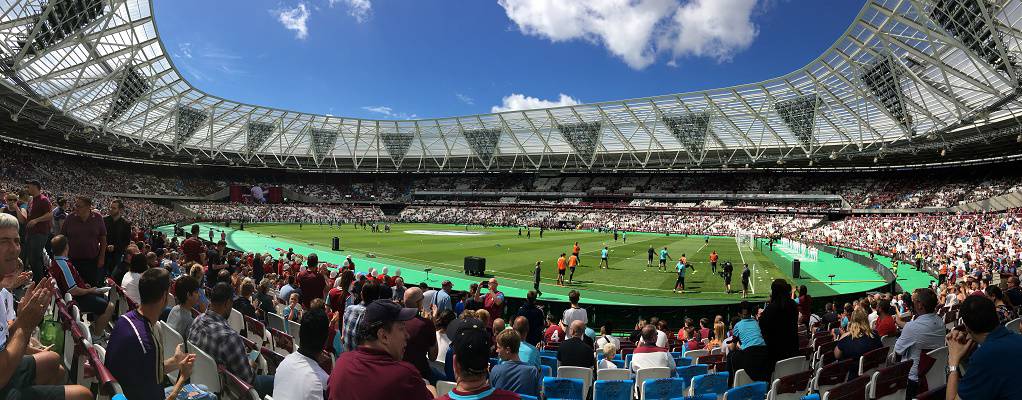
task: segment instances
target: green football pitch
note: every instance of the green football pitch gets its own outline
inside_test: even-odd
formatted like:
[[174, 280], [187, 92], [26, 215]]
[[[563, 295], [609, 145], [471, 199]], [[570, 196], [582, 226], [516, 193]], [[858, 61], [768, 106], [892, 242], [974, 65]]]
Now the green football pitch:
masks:
[[[429, 224], [393, 224], [390, 233], [367, 231], [349, 224], [339, 227], [287, 224], [256, 224], [246, 226], [244, 232], [233, 232], [230, 238], [237, 242], [239, 233], [256, 234], [264, 238], [282, 239], [285, 243], [264, 245], [265, 251], [291, 243], [306, 245], [318, 250], [328, 249], [331, 237], [339, 236], [342, 250], [337, 256], [352, 255], [359, 267], [377, 264], [402, 268], [407, 280], [409, 272], [432, 267], [432, 281], [454, 276], [465, 282], [479, 281], [463, 274], [463, 260], [466, 255], [486, 258], [486, 275], [498, 277], [504, 289], [531, 289], [535, 261], [542, 261], [541, 290], [544, 298], [565, 296], [570, 289], [578, 289], [590, 300], [604, 299], [610, 304], [704, 304], [740, 301], [740, 294], [727, 294], [722, 277], [712, 273], [708, 259], [712, 250], [719, 254], [719, 267], [728, 259], [735, 267], [732, 290], [739, 290], [742, 263], [752, 266], [753, 298], [765, 299], [771, 279], [785, 276], [769, 258], [754, 250], [740, 249], [733, 237], [710, 237], [708, 244], [703, 237], [640, 233], [629, 233], [615, 241], [612, 234], [587, 231], [546, 231], [541, 239], [537, 229], [533, 229], [530, 238], [525, 230], [520, 237], [516, 228]], [[577, 241], [581, 247], [580, 264], [571, 283], [561, 287], [556, 285], [557, 272], [556, 261], [562, 252], [570, 255], [572, 246]], [[674, 294], [673, 289], [676, 281], [675, 264], [683, 254], [695, 268], [687, 274], [684, 294]], [[657, 252], [667, 246], [670, 256], [666, 273], [647, 267], [647, 250], [652, 246]], [[601, 250], [605, 245], [609, 250], [609, 269], [599, 268]]]
[[[752, 268], [752, 301], [766, 300], [771, 280], [782, 277], [795, 285], [807, 285], [811, 294], [818, 297], [863, 292], [880, 288], [886, 284], [877, 272], [852, 261], [821, 252], [817, 260], [807, 260], [804, 256], [778, 246], [772, 249], [761, 238], [753, 250], [739, 247], [733, 237], [711, 237], [707, 245], [703, 236], [686, 236], [631, 232], [614, 242], [612, 234], [587, 231], [547, 231], [542, 239], [534, 228], [530, 237], [514, 228], [429, 224], [394, 224], [390, 233], [374, 233], [349, 224], [338, 227], [304, 224], [249, 224], [241, 231], [236, 224], [230, 227], [201, 223], [201, 235], [205, 238], [212, 227], [217, 239], [223, 231], [230, 247], [244, 251], [278, 253], [279, 249], [293, 248], [299, 254], [317, 253], [321, 261], [339, 265], [350, 254], [359, 272], [388, 267], [392, 275], [397, 267], [406, 281], [415, 284], [423, 281], [436, 288], [444, 280], [452, 280], [456, 290], [467, 290], [469, 285], [482, 279], [463, 274], [464, 256], [486, 257], [486, 275], [498, 278], [503, 292], [510, 297], [524, 297], [533, 286], [532, 273], [536, 261], [542, 261], [541, 301], [566, 301], [569, 289], [582, 291], [583, 303], [625, 306], [690, 306], [730, 304], [742, 301], [738, 293], [726, 293], [722, 278], [710, 271], [708, 256], [713, 251], [718, 251], [720, 263], [729, 259], [735, 267], [732, 289], [739, 290], [741, 265], [747, 262]], [[576, 271], [573, 282], [562, 287], [555, 284], [557, 276], [556, 260], [562, 252], [569, 254], [575, 241], [580, 243], [582, 264]], [[668, 273], [646, 266], [647, 250], [651, 245], [656, 251], [666, 246], [672, 259], [668, 264]], [[676, 276], [674, 265], [683, 253], [696, 270], [687, 273], [685, 293], [673, 293]], [[904, 267], [897, 283], [907, 290], [925, 286], [931, 277]], [[787, 273], [794, 258], [801, 258], [802, 279], [794, 279]], [[609, 249], [609, 269], [599, 269], [600, 251], [606, 245]], [[335, 236], [340, 238], [341, 251], [330, 251], [330, 241]], [[171, 235], [172, 226], [163, 226], [161, 230]]]

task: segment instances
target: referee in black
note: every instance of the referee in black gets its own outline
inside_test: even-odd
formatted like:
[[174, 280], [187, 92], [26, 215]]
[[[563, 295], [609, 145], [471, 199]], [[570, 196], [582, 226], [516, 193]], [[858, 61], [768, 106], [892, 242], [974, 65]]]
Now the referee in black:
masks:
[[723, 263], [723, 269], [722, 273], [727, 293], [729, 294], [732, 292], [731, 287], [731, 283], [733, 271], [733, 266], [729, 259]]
[[651, 244], [647, 252], [648, 257], [647, 264], [647, 268], [652, 268], [655, 255], [656, 251]]
[[534, 290], [536, 291], [537, 297], [542, 295], [542, 292], [540, 291], [541, 269], [541, 261], [537, 261], [535, 265], [534, 274]]

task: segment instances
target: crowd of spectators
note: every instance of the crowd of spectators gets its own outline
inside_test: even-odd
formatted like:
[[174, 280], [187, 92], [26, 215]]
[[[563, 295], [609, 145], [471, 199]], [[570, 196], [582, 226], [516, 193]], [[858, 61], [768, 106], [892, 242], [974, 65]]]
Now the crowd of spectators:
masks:
[[992, 213], [890, 216], [880, 215], [850, 216], [809, 231], [804, 231], [795, 236], [803, 240], [830, 244], [862, 250], [874, 254], [889, 256], [903, 262], [924, 267], [942, 280], [966, 275], [983, 276], [994, 276], [998, 273], [1014, 275], [1022, 268], [1022, 234], [1019, 210], [1012, 210], [1001, 213]]
[[[742, 303], [737, 314], [675, 321], [652, 318], [640, 321], [627, 338], [614, 335], [613, 320], [596, 324], [575, 290], [569, 294], [570, 307], [557, 316], [530, 291], [520, 309], [510, 308], [496, 278], [462, 293], [446, 281], [438, 288], [404, 281], [399, 271], [359, 269], [350, 258], [341, 265], [321, 263], [315, 254], [304, 255], [281, 249], [268, 254], [229, 250], [223, 238], [193, 225], [184, 239], [151, 229], [156, 224], [185, 222], [186, 217], [146, 199], [117, 200], [102, 192], [191, 195], [224, 186], [222, 181], [181, 178], [88, 164], [85, 160], [42, 152], [8, 152], [0, 156], [0, 193], [6, 201], [0, 224], [0, 360], [0, 398], [93, 398], [89, 388], [69, 384], [59, 356], [37, 342], [33, 333], [53, 299], [70, 295], [91, 332], [92, 344], [106, 348], [106, 366], [130, 398], [175, 398], [181, 391], [203, 392], [203, 386], [185, 386], [197, 360], [191, 345], [203, 350], [234, 377], [273, 398], [435, 398], [517, 398], [516, 394], [539, 395], [542, 388], [542, 354], [553, 354], [563, 367], [618, 368], [619, 355], [633, 354], [630, 369], [681, 366], [671, 351], [708, 350], [724, 355], [716, 371], [744, 369], [753, 380], [768, 380], [777, 362], [815, 349], [814, 362], [821, 366], [887, 348], [892, 358], [913, 361], [906, 378], [910, 396], [941, 382], [925, 382], [927, 351], [947, 347], [947, 392], [965, 398], [1011, 398], [1022, 395], [1012, 370], [999, 363], [1022, 356], [1022, 339], [1016, 334], [1022, 295], [1018, 275], [1022, 270], [1020, 210], [983, 214], [854, 216], [818, 227], [821, 217], [801, 214], [699, 213], [578, 208], [586, 202], [576, 199], [545, 208], [411, 205], [399, 214], [402, 221], [730, 235], [746, 232], [759, 236], [778, 235], [860, 249], [928, 267], [939, 276], [931, 286], [908, 293], [874, 293], [844, 305], [828, 304], [818, 313], [805, 286], [796, 290], [783, 280], [774, 281], [767, 305]], [[950, 178], [943, 185], [895, 180], [878, 183], [867, 180], [840, 188], [854, 204], [905, 207], [940, 205], [1018, 190], [1015, 178], [990, 176], [982, 190]], [[204, 202], [183, 204], [205, 220], [296, 222], [376, 221], [385, 217], [377, 206], [297, 204], [257, 205]], [[512, 189], [544, 190], [625, 189], [679, 190], [705, 185], [712, 175], [680, 178], [669, 184], [646, 177], [504, 178]], [[233, 325], [235, 314], [270, 325], [274, 317], [300, 323], [301, 331], [286, 331], [297, 346], [270, 371], [264, 356], [252, 357], [250, 328]], [[350, 182], [348, 192], [359, 198], [397, 199], [407, 181]], [[494, 188], [496, 184], [457, 177], [427, 178], [439, 187], [461, 190]], [[189, 343], [164, 353], [154, 329], [163, 320]], [[752, 190], [799, 187], [804, 177], [778, 177], [746, 187]], [[300, 184], [292, 188], [314, 195], [330, 194], [331, 186]], [[452, 393], [437, 393], [437, 381], [455, 381]], [[112, 293], [130, 305], [116, 316]], [[257, 348], [278, 339], [256, 337]]]
[[255, 204], [233, 203], [203, 202], [188, 202], [180, 204], [197, 215], [198, 219], [206, 221], [276, 222], [281, 223], [325, 223], [329, 222], [340, 223], [363, 221], [380, 221], [384, 215], [378, 206], [371, 206], [291, 203], [283, 204]]
[[820, 222], [821, 217], [809, 215], [783, 214], [699, 213], [676, 213], [649, 211], [631, 211], [572, 209], [568, 208], [540, 209], [513, 207], [413, 206], [406, 207], [399, 215], [400, 221], [417, 222], [517, 226], [576, 229], [599, 229], [684, 234], [705, 234], [733, 236], [742, 231], [763, 237], [779, 234], [789, 234], [807, 229]]
[[[196, 361], [192, 350], [181, 346], [166, 360], [154, 358], [153, 321], [165, 320], [190, 343], [203, 350], [230, 373], [264, 395], [282, 398], [386, 398], [397, 391], [407, 398], [455, 398], [489, 393], [490, 398], [516, 398], [516, 394], [540, 394], [542, 384], [541, 352], [554, 352], [561, 366], [611, 367], [621, 354], [633, 353], [630, 369], [681, 366], [671, 351], [710, 350], [725, 356], [713, 368], [732, 373], [742, 368], [754, 380], [768, 379], [778, 361], [805, 353], [805, 342], [818, 347], [828, 340], [836, 343], [831, 354], [819, 355], [821, 363], [856, 358], [887, 345], [894, 356], [914, 363], [907, 376], [909, 392], [922, 390], [924, 351], [949, 345], [948, 364], [983, 372], [981, 376], [949, 374], [948, 389], [982, 399], [1016, 390], [1005, 371], [992, 365], [991, 349], [1014, 355], [1022, 349], [1019, 337], [1002, 326], [1018, 317], [1017, 301], [1022, 301], [1017, 275], [997, 283], [986, 276], [950, 276], [945, 283], [907, 293], [876, 293], [842, 306], [826, 305], [823, 313], [816, 313], [805, 287], [796, 290], [783, 280], [774, 281], [767, 305], [743, 303], [738, 314], [670, 323], [662, 319], [641, 320], [628, 338], [613, 335], [613, 320], [595, 325], [577, 290], [569, 294], [571, 306], [557, 317], [530, 292], [521, 308], [510, 309], [496, 279], [462, 293], [445, 281], [439, 289], [404, 282], [398, 270], [359, 270], [350, 259], [341, 265], [321, 264], [315, 254], [301, 255], [285, 249], [269, 255], [228, 250], [225, 242], [203, 241], [207, 234], [194, 225], [185, 240], [157, 235], [131, 237], [113, 268], [85, 272], [106, 252], [81, 253], [106, 243], [105, 237], [85, 235], [65, 222], [44, 257], [59, 285], [45, 278], [51, 292], [72, 294], [86, 314], [96, 314], [95, 343], [106, 347], [108, 369], [133, 397], [162, 397], [181, 391]], [[301, 323], [296, 350], [278, 362], [275, 375], [249, 357], [245, 330], [230, 323], [234, 312], [268, 324], [275, 315]], [[122, 316], [114, 316], [102, 290], [108, 275], [135, 307]], [[19, 225], [15, 216], [0, 216], [0, 244], [12, 242], [2, 249], [18, 260]], [[38, 373], [63, 374], [42, 354], [33, 358]], [[82, 202], [75, 216], [85, 222], [102, 216]], [[436, 393], [437, 381], [455, 381], [452, 394]], [[67, 398], [88, 394], [84, 387], [60, 387]], [[165, 387], [155, 377], [178, 371], [174, 385]], [[123, 231], [115, 222], [102, 221], [106, 233]], [[8, 349], [24, 347], [20, 336], [9, 342]], [[977, 230], [995, 220], [980, 219], [970, 229]], [[27, 302], [47, 295], [30, 289]], [[132, 367], [144, 363], [162, 365], [152, 370]], [[969, 355], [969, 346], [977, 341], [985, 344]], [[726, 216], [718, 216], [716, 223], [736, 224]], [[772, 220], [749, 223], [768, 227]], [[961, 321], [963, 330], [948, 331]], [[10, 335], [23, 335], [17, 326]], [[102, 322], [115, 319], [112, 328]]]
[[[970, 167], [951, 170], [932, 170], [874, 173], [867, 177], [851, 173], [772, 173], [764, 172], [696, 173], [660, 176], [640, 175], [570, 175], [546, 177], [529, 174], [467, 174], [436, 176], [394, 176], [352, 175], [328, 176], [228, 170], [205, 170], [191, 166], [188, 174], [177, 173], [184, 167], [162, 168], [108, 161], [19, 147], [17, 151], [0, 155], [0, 187], [17, 185], [27, 176], [35, 177], [54, 193], [71, 193], [95, 196], [100, 192], [151, 195], [200, 197], [209, 195], [234, 183], [245, 185], [278, 186], [330, 203], [357, 201], [407, 201], [418, 191], [460, 192], [496, 191], [509, 192], [524, 191], [629, 196], [635, 193], [763, 193], [786, 194], [837, 194], [853, 208], [902, 208], [951, 207], [964, 202], [976, 201], [1022, 190], [1022, 178], [1012, 164], [999, 168]], [[781, 208], [796, 211], [820, 210], [836, 205], [825, 203], [740, 200], [723, 202], [714, 209]], [[685, 202], [670, 202], [662, 206], [675, 207]], [[524, 200], [542, 204], [550, 200]], [[555, 203], [564, 204], [563, 200], [551, 200]]]

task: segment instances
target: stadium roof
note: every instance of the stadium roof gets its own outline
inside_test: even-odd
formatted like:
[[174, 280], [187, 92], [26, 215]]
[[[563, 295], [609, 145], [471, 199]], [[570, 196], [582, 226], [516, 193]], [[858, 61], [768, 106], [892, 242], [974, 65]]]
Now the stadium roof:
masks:
[[710, 90], [553, 108], [417, 120], [374, 120], [320, 115], [240, 103], [208, 94], [185, 80], [164, 49], [149, 0], [0, 0], [0, 49], [3, 53], [4, 88], [0, 104], [16, 121], [21, 115], [51, 129], [64, 130], [66, 141], [84, 140], [143, 149], [144, 153], [205, 163], [331, 170], [511, 170], [650, 169], [837, 160], [841, 158], [878, 159], [894, 154], [935, 154], [953, 146], [1019, 135], [1018, 127], [1022, 0], [869, 0], [843, 35], [823, 54], [792, 73], [766, 81]]

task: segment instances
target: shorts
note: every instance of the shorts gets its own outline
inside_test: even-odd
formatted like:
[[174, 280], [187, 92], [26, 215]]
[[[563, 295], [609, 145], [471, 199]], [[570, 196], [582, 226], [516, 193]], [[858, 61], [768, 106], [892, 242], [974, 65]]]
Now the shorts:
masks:
[[730, 285], [731, 283], [731, 277], [729, 276], [725, 276], [724, 279], [725, 285]]
[[0, 398], [11, 400], [27, 399], [60, 400], [65, 398], [65, 390], [63, 385], [34, 385], [36, 378], [36, 365], [34, 357], [27, 355], [22, 357], [21, 361], [11, 376], [6, 386], [0, 389]]
[[747, 281], [743, 281], [742, 284], [744, 289], [747, 290], [748, 290], [749, 286], [749, 282]]
[[565, 270], [563, 269], [559, 269], [558, 271], [558, 275], [561, 276], [563, 276], [565, 274]]
[[684, 286], [685, 282], [685, 277], [683, 276], [679, 276], [676, 281], [676, 285], [674, 286], [678, 286], [679, 284], [682, 286]]
[[717, 264], [717, 262], [711, 262], [711, 268], [716, 268]]
[[75, 303], [83, 313], [89, 313], [99, 315], [105, 313], [108, 305], [108, 302], [104, 296], [92, 294], [73, 297]]

